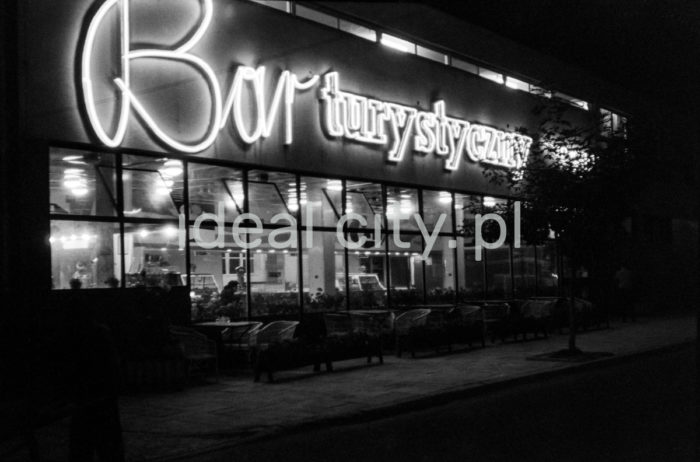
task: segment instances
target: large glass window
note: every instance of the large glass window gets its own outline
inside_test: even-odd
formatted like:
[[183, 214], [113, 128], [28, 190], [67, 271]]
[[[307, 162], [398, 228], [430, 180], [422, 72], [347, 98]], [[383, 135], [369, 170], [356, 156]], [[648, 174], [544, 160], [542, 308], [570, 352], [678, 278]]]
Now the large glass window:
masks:
[[282, 316], [297, 316], [299, 312], [299, 277], [298, 254], [296, 238], [292, 232], [276, 229], [278, 230], [264, 230], [263, 234], [250, 236], [251, 240], [260, 238], [260, 245], [251, 251], [250, 286], [252, 294], [251, 315], [255, 317], [267, 315]]
[[423, 262], [421, 257], [422, 249], [422, 239], [420, 235], [405, 235], [400, 235], [401, 245], [397, 246], [392, 235], [387, 236], [389, 243], [390, 279], [392, 299], [392, 304], [396, 307], [424, 304]]
[[419, 213], [418, 190], [399, 187], [387, 187], [387, 207], [386, 214], [390, 230], [397, 226], [393, 223], [399, 222], [400, 232], [409, 231], [415, 231], [419, 230], [414, 214]]
[[[344, 250], [336, 237], [336, 232], [313, 230], [302, 232], [303, 254], [302, 264], [303, 268], [304, 296], [305, 311], [332, 311], [345, 309], [345, 273]], [[311, 246], [307, 247], [310, 242]]]
[[[325, 227], [335, 227], [342, 213], [342, 182], [338, 179], [328, 179], [309, 177], [302, 177], [300, 182], [299, 197], [298, 203], [301, 208], [303, 219], [302, 226]], [[305, 215], [311, 211], [311, 220]], [[292, 192], [292, 197], [295, 197], [296, 192]]]
[[517, 298], [526, 298], [536, 295], [536, 265], [535, 250], [534, 246], [528, 245], [523, 242], [520, 248], [513, 247], [513, 270], [514, 296]]
[[53, 149], [50, 155], [49, 170], [50, 210], [51, 214], [60, 214], [102, 216], [116, 216], [117, 210], [116, 183], [116, 173], [113, 155], [63, 149]]
[[454, 303], [455, 299], [455, 278], [454, 269], [455, 261], [454, 257], [455, 253], [455, 244], [451, 245], [450, 242], [455, 242], [452, 237], [442, 236], [437, 238], [425, 262], [425, 268], [426, 290], [427, 301], [431, 303]]
[[459, 276], [459, 300], [464, 301], [478, 299], [482, 299], [484, 295], [484, 262], [483, 255], [481, 261], [476, 261], [475, 234], [475, 215], [482, 212], [482, 197], [473, 195], [455, 194], [455, 211], [457, 235], [457, 261]]
[[[345, 213], [353, 213], [363, 216], [367, 222], [367, 228], [374, 228], [375, 218], [379, 221], [381, 229], [384, 229], [384, 219], [383, 214], [384, 210], [382, 198], [382, 188], [380, 184], [365, 182], [348, 181], [346, 184], [346, 206]], [[354, 221], [348, 224], [353, 227], [362, 227], [358, 222]]]
[[540, 296], [554, 296], [558, 295], [559, 279], [560, 276], [557, 270], [557, 249], [555, 240], [551, 240], [537, 246], [537, 281], [538, 279], [537, 294]]
[[483, 241], [492, 243], [497, 241], [501, 232], [506, 233], [504, 243], [498, 248], [483, 250], [486, 264], [486, 292], [487, 298], [496, 299], [511, 298], [512, 290], [511, 261], [511, 255], [509, 243], [511, 226], [508, 200], [486, 196], [483, 200], [483, 214], [492, 213], [499, 215], [505, 223], [505, 229], [501, 229], [498, 223], [494, 220], [488, 220], [484, 222], [481, 230]]
[[125, 217], [134, 218], [177, 218], [181, 207], [184, 203], [183, 185], [183, 165], [180, 160], [165, 158], [157, 158], [127, 155], [123, 156], [122, 173], [124, 211]]
[[286, 173], [257, 170], [249, 172], [248, 179], [249, 211], [260, 218], [263, 223], [269, 224], [274, 216], [281, 213], [285, 213], [297, 216], [299, 208], [299, 199], [297, 193], [296, 175]]
[[428, 230], [432, 232], [441, 216], [444, 216], [444, 221], [440, 229], [440, 233], [452, 233], [452, 206], [453, 202], [452, 193], [445, 191], [432, 191], [424, 190], [422, 195], [423, 199], [423, 220]]
[[[524, 233], [521, 248], [513, 248], [513, 214], [506, 199], [359, 181], [313, 177], [259, 169], [249, 170], [209, 164], [203, 158], [193, 162], [161, 156], [115, 154], [52, 148], [49, 157], [52, 275], [54, 289], [70, 289], [72, 279], [83, 288], [190, 285], [193, 321], [203, 321], [225, 316], [231, 319], [267, 316], [294, 318], [302, 312], [385, 308], [390, 297], [394, 308], [462, 301], [558, 294], [559, 278], [555, 240], [536, 246], [526, 244], [528, 233]], [[507, 238], [499, 249], [481, 249], [481, 261], [477, 261], [475, 216], [488, 213], [498, 213], [506, 222]], [[245, 243], [261, 238], [261, 244], [247, 251], [232, 235], [232, 223], [246, 210], [262, 220], [262, 233], [248, 236]], [[445, 217], [438, 238], [424, 259], [422, 255], [425, 244], [414, 217], [418, 212], [431, 233], [441, 216]], [[334, 230], [343, 212], [360, 214], [368, 223], [349, 222], [341, 235], [351, 243], [365, 242], [360, 248], [344, 249]], [[499, 225], [491, 219], [480, 228], [483, 240], [491, 243], [499, 239]], [[394, 243], [393, 223], [399, 220], [401, 245]], [[287, 212], [297, 221], [282, 220], [272, 223], [273, 216]], [[180, 228], [185, 211], [189, 213], [190, 223]]]
[[186, 263], [184, 243], [184, 230], [179, 230], [177, 222], [158, 224], [126, 223], [124, 237], [125, 287], [154, 286], [174, 286], [186, 284]]
[[217, 214], [220, 206], [223, 211], [223, 221], [230, 223], [243, 212], [245, 196], [242, 171], [224, 167], [193, 163], [188, 163], [189, 198], [189, 220], [195, 220], [204, 213]]
[[120, 266], [121, 262], [119, 248], [119, 228], [117, 224], [82, 221], [51, 220], [51, 235], [49, 239], [51, 245], [52, 287], [56, 289], [68, 289], [72, 288], [71, 284], [76, 284], [78, 289], [119, 287], [120, 283], [119, 279], [121, 272]]

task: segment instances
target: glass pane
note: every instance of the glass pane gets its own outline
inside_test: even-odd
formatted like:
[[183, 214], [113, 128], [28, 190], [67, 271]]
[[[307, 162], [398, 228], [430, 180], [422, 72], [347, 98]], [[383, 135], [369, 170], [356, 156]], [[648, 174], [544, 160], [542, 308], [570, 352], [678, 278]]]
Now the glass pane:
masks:
[[350, 297], [350, 309], [371, 309], [382, 308], [386, 306], [387, 285], [386, 276], [386, 263], [385, 252], [383, 248], [368, 250], [357, 250], [349, 251], [348, 256], [349, 283]]
[[[367, 221], [367, 228], [373, 229], [375, 217], [380, 220], [381, 228], [384, 229], [383, 220], [383, 214], [382, 191], [381, 185], [373, 183], [347, 181], [346, 186], [347, 190], [346, 195], [346, 213], [354, 213], [363, 216]], [[353, 221], [349, 225], [353, 227], [360, 227], [359, 222]]]
[[191, 241], [190, 247], [191, 281], [190, 292], [192, 307], [191, 318], [195, 321], [208, 321], [223, 316], [233, 320], [247, 318], [246, 277], [246, 251], [233, 243], [230, 232], [225, 239], [224, 248], [206, 249]]
[[535, 251], [534, 246], [526, 245], [523, 242], [520, 248], [513, 248], [513, 264], [514, 296], [517, 298], [527, 298], [535, 295], [536, 289], [536, 272]]
[[169, 286], [184, 285], [186, 281], [186, 264], [184, 248], [184, 230], [179, 232], [176, 223], [154, 224], [138, 224], [126, 223], [124, 240], [125, 252], [126, 287], [149, 286]]
[[538, 282], [537, 292], [538, 296], [554, 296], [558, 295], [558, 284], [559, 276], [557, 270], [557, 262], [556, 241], [549, 241], [544, 244], [537, 246], [537, 260]]
[[365, 39], [371, 41], [376, 42], [376, 32], [371, 29], [352, 22], [341, 19], [339, 21], [339, 28], [344, 31]]
[[[298, 276], [298, 256], [295, 233], [278, 230], [265, 230], [263, 234], [251, 236], [251, 238], [261, 238], [261, 245], [251, 251], [251, 268], [250, 283], [252, 295], [252, 307], [251, 316], [255, 317], [267, 315], [294, 317], [299, 315], [298, 290], [299, 285]], [[270, 237], [276, 242], [276, 246], [281, 248], [272, 248]]]
[[297, 197], [296, 178], [293, 174], [255, 170], [249, 173], [248, 187], [249, 189], [249, 207], [250, 213], [254, 214], [260, 218], [263, 223], [270, 223], [273, 216], [280, 213], [284, 213], [296, 215], [299, 209], [299, 201]]
[[396, 225], [393, 224], [398, 221], [401, 231], [412, 230], [417, 230], [419, 229], [413, 215], [419, 212], [418, 199], [418, 195], [417, 190], [405, 188], [392, 187], [387, 189], [387, 209], [386, 214], [389, 221], [389, 227], [392, 228]]
[[455, 194], [455, 213], [457, 234], [464, 238], [465, 244], [473, 246], [475, 238], [475, 215], [482, 212], [482, 197], [471, 195]]
[[409, 244], [409, 248], [401, 248], [395, 245], [393, 236], [388, 236], [389, 242], [389, 256], [391, 277], [392, 303], [395, 307], [423, 304], [423, 270], [421, 254], [422, 250], [422, 240], [420, 236], [412, 235], [400, 235], [401, 241]]
[[300, 185], [300, 198], [299, 203], [301, 207], [303, 220], [301, 225], [308, 226], [309, 224], [306, 214], [310, 210], [312, 214], [311, 226], [324, 226], [335, 227], [342, 212], [342, 184], [341, 180], [333, 179], [326, 179], [310, 177], [302, 177]]
[[427, 301], [430, 303], [447, 303], [451, 304], [455, 302], [454, 256], [455, 252], [454, 248], [450, 248], [450, 242], [454, 239], [450, 237], [438, 237], [425, 262]]
[[[340, 310], [345, 308], [345, 283], [344, 252], [334, 232], [311, 231], [302, 233], [304, 247], [302, 260], [303, 270], [305, 312], [311, 312]], [[307, 247], [307, 241], [310, 237], [312, 246]]]
[[119, 245], [119, 224], [52, 220], [50, 241], [51, 247], [52, 289], [71, 289], [71, 280], [78, 280], [81, 288], [103, 288], [119, 286], [118, 278], [121, 276]]
[[138, 156], [124, 156], [122, 177], [123, 183], [124, 207], [125, 217], [176, 218], [181, 207], [184, 202], [183, 173], [183, 163], [175, 159], [159, 158], [153, 158]]
[[203, 213], [218, 214], [218, 208], [223, 206], [223, 221], [231, 223], [239, 215], [243, 213], [245, 196], [243, 185], [243, 177], [241, 171], [224, 167], [192, 163], [188, 163], [188, 169], [190, 220], [195, 220]]
[[460, 283], [459, 292], [459, 301], [479, 300], [484, 298], [484, 261], [475, 261], [475, 249], [473, 235], [471, 238], [457, 237], [458, 252], [457, 255], [458, 259]]
[[58, 214], [90, 215], [97, 216], [116, 216], [116, 175], [113, 155], [109, 154], [71, 150], [59, 148], [51, 148], [49, 170], [50, 212]]
[[507, 243], [498, 248], [490, 250], [485, 250], [487, 290], [487, 298], [492, 299], [502, 299], [511, 297], [511, 289], [512, 285], [510, 265], [510, 248]]
[[439, 232], [448, 233], [452, 233], [452, 196], [450, 192], [444, 191], [437, 191], [423, 190], [423, 219], [426, 226], [429, 231], [433, 230], [441, 216], [445, 216], [444, 221]]

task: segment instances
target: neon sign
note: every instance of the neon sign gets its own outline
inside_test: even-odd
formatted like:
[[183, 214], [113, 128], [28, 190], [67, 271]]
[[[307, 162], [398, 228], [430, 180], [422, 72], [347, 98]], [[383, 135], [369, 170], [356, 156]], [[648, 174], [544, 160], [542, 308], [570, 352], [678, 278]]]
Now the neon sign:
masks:
[[452, 171], [457, 169], [463, 152], [474, 162], [481, 162], [509, 168], [520, 169], [526, 161], [532, 138], [516, 133], [509, 133], [489, 127], [446, 116], [444, 101], [434, 102], [432, 112], [420, 111], [411, 107], [370, 98], [343, 91], [339, 87], [339, 73], [332, 72], [324, 75], [324, 85], [321, 91], [321, 99], [324, 104], [323, 119], [324, 128], [331, 137], [340, 137], [363, 143], [379, 145], [389, 145], [388, 160], [394, 162], [401, 161], [409, 149], [426, 154], [432, 153], [445, 158], [445, 169]]
[[[284, 144], [292, 144], [293, 110], [296, 92], [312, 89], [319, 81], [319, 75], [314, 75], [303, 81], [286, 69], [280, 74], [269, 104], [265, 89], [266, 67], [237, 66], [232, 83], [225, 96], [212, 65], [191, 52], [208, 30], [213, 17], [212, 0], [200, 0], [202, 13], [198, 24], [182, 44], [173, 49], [132, 48], [129, 0], [106, 0], [98, 9], [89, 23], [82, 52], [80, 73], [85, 109], [93, 134], [107, 147], [117, 147], [123, 144], [132, 112], [155, 139], [176, 152], [197, 153], [210, 148], [231, 119], [235, 133], [248, 145], [269, 137], [278, 118], [284, 117]], [[444, 101], [435, 102], [431, 111], [421, 111], [415, 108], [358, 95], [340, 90], [338, 72], [330, 72], [324, 76], [320, 97], [323, 108], [322, 127], [331, 138], [341, 137], [355, 142], [387, 147], [389, 162], [401, 162], [409, 150], [444, 157], [444, 168], [449, 171], [456, 170], [464, 153], [473, 162], [493, 164], [505, 168], [519, 169], [525, 164], [532, 138], [515, 133], [510, 133], [447, 116]], [[162, 128], [132, 89], [131, 65], [133, 61], [145, 59], [175, 61], [198, 72], [208, 88], [211, 109], [207, 127], [196, 142], [183, 142]], [[98, 114], [91, 69], [96, 38], [108, 13], [118, 8], [120, 23], [120, 68], [113, 82], [120, 96], [116, 126], [111, 135], [105, 128]], [[252, 100], [253, 109], [246, 106]]]
[[[280, 76], [269, 108], [265, 110], [264, 66], [256, 68], [241, 66], [237, 68], [232, 85], [224, 103], [218, 80], [211, 66], [202, 59], [188, 52], [201, 40], [210, 24], [213, 14], [212, 0], [202, 0], [202, 19], [198, 26], [182, 45], [172, 50], [154, 49], [131, 49], [129, 0], [108, 0], [97, 10], [88, 27], [81, 62], [81, 79], [86, 112], [94, 133], [101, 142], [110, 147], [119, 147], [125, 138], [131, 107], [152, 135], [164, 144], [176, 151], [187, 153], [197, 153], [209, 148], [215, 141], [220, 131], [227, 125], [229, 115], [233, 118], [236, 131], [243, 141], [249, 144], [269, 136], [281, 103], [284, 98], [285, 132], [285, 144], [292, 144], [292, 107], [294, 102], [295, 90], [306, 90], [317, 84], [318, 76], [313, 76], [302, 83], [292, 72], [284, 71]], [[209, 125], [200, 142], [194, 143], [185, 143], [177, 140], [162, 129], [131, 89], [131, 61], [150, 58], [176, 61], [192, 67], [201, 74], [209, 88], [212, 111]], [[114, 81], [120, 92], [120, 108], [116, 131], [112, 135], [108, 134], [98, 117], [91, 75], [92, 55], [96, 36], [107, 13], [115, 7], [119, 8], [121, 28], [121, 73]], [[257, 117], [249, 128], [244, 122], [243, 91], [248, 81], [252, 84]]]

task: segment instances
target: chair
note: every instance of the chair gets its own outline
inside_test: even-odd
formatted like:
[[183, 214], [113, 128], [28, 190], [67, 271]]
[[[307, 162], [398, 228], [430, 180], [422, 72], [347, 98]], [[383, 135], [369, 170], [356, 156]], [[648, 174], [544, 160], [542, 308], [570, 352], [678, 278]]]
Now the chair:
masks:
[[250, 343], [251, 339], [262, 326], [263, 322], [255, 322], [246, 325], [236, 326], [224, 329], [221, 333], [221, 337], [224, 351], [231, 360], [231, 367], [235, 366], [235, 362], [237, 354], [244, 353], [250, 354]]
[[255, 331], [250, 337], [250, 345], [255, 346], [259, 348], [263, 348], [267, 347], [271, 344], [293, 339], [295, 330], [299, 323], [298, 321], [273, 321]]
[[219, 378], [218, 363], [218, 357], [216, 343], [205, 335], [192, 329], [177, 326], [171, 326], [169, 330], [172, 336], [180, 342], [184, 359], [186, 364], [186, 376], [188, 379], [192, 376], [194, 372], [204, 372], [211, 366], [215, 372], [217, 383]]
[[428, 309], [411, 309], [397, 316], [394, 321], [394, 328], [396, 347], [396, 355], [400, 358], [405, 345], [410, 348], [413, 357], [415, 357], [415, 352], [411, 332], [413, 328], [420, 326], [425, 326], [430, 312], [432, 311]]
[[299, 366], [306, 363], [313, 363], [315, 371], [320, 369], [320, 362], [316, 353], [307, 349], [304, 343], [294, 338], [299, 322], [295, 321], [273, 321], [257, 330], [250, 335], [251, 361], [253, 365], [255, 382], [259, 381], [263, 370], [267, 371], [268, 381], [273, 382], [273, 371]]

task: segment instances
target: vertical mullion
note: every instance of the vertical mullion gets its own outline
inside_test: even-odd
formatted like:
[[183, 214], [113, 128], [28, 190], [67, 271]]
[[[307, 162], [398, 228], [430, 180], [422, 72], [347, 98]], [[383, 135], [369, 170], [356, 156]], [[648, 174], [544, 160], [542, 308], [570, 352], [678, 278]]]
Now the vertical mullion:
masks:
[[[244, 251], [245, 260], [246, 282], [245, 286], [246, 294], [246, 317], [248, 320], [251, 318], [252, 308], [251, 276], [251, 260], [250, 249], [246, 248]], [[249, 206], [248, 169], [243, 170], [243, 181], [244, 201], [243, 205], [244, 213], [249, 213]], [[246, 233], [245, 237], [247, 245], [250, 241], [249, 233]]]
[[[509, 239], [508, 234], [508, 222], [513, 223], [514, 218], [514, 214], [512, 213], [512, 209], [514, 205], [512, 201], [508, 200], [507, 204], [508, 204], [506, 216], [506, 229], [507, 235], [506, 237], [510, 251], [510, 274], [511, 284], [510, 297], [514, 298], [515, 294], [514, 257], [513, 258], [514, 250], [514, 240], [511, 232], [511, 235]], [[511, 227], [514, 233], [514, 226]], [[523, 257], [521, 254], [521, 259]]]
[[185, 254], [186, 276], [188, 291], [191, 291], [191, 260], [190, 231], [189, 220], [190, 216], [189, 209], [189, 166], [188, 161], [183, 161], [183, 191], [185, 223]]
[[[302, 320], [304, 312], [304, 294], [303, 290], [304, 286], [303, 282], [303, 270], [302, 247], [301, 216], [301, 199], [300, 176], [301, 175], [295, 174], [296, 190], [296, 198], [297, 210], [295, 214], [296, 216], [297, 242], [297, 263], [298, 275], [297, 279], [298, 289], [299, 316]], [[307, 232], [313, 232], [313, 230], [307, 230]]]
[[125, 232], [124, 215], [123, 211], [124, 207], [123, 200], [123, 180], [122, 157], [122, 153], [116, 153], [115, 158], [116, 165], [117, 199], [117, 214], [119, 227], [120, 259], [120, 288], [126, 288], [125, 253]]
[[[426, 265], [425, 260], [422, 255], [423, 255], [425, 248], [425, 238], [421, 232], [421, 260], [422, 274], [423, 296], [423, 304], [427, 304], [427, 299], [428, 293], [427, 288]], [[422, 189], [417, 189], [418, 197], [419, 213], [422, 220], [424, 216], [423, 209], [423, 199]]]
[[[459, 302], [459, 275], [458, 252], [458, 247], [456, 244], [453, 250], [453, 265], [454, 283], [455, 291], [454, 302], [456, 306]], [[451, 199], [450, 206], [450, 212], [452, 219], [452, 233], [451, 240], [454, 240], [455, 244], [457, 243], [457, 238], [456, 215], [455, 209], [456, 203], [456, 196], [454, 192], [450, 192]], [[449, 243], [448, 246], [449, 249]]]
[[[346, 299], [345, 298], [346, 311], [349, 311], [351, 307], [350, 298], [350, 289], [349, 266], [349, 253], [348, 244], [344, 246], [344, 279]], [[347, 182], [344, 178], [341, 182], [342, 183], [341, 200], [341, 216], [345, 216], [347, 208]], [[342, 231], [346, 244], [348, 241], [347, 222], [345, 222]], [[337, 226], [336, 231], [337, 233]]]
[[389, 241], [390, 232], [388, 224], [387, 207], [387, 196], [386, 185], [382, 183], [381, 188], [382, 211], [384, 226], [385, 253], [386, 273], [387, 297], [386, 303], [389, 310], [392, 306], [392, 292], [393, 284], [391, 280], [391, 265]]

